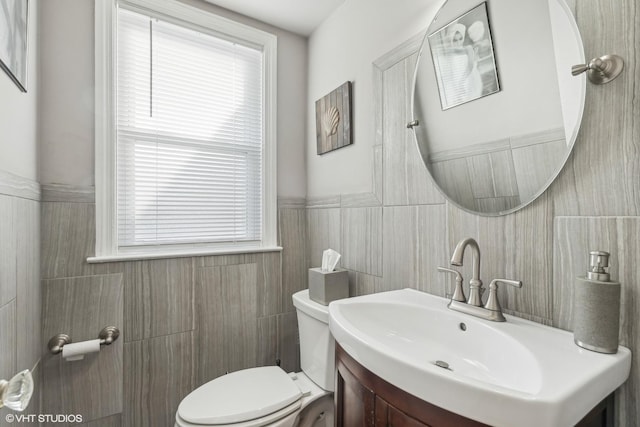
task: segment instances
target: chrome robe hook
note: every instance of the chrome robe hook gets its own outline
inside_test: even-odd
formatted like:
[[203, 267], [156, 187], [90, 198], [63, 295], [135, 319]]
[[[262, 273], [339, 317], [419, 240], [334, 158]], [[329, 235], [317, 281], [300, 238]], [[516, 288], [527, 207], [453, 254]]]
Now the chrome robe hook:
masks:
[[586, 71], [589, 79], [592, 83], [599, 85], [607, 83], [615, 79], [624, 70], [624, 61], [622, 57], [613, 54], [611, 55], [606, 55], [593, 59], [587, 64], [576, 65], [572, 67], [572, 75], [576, 76]]

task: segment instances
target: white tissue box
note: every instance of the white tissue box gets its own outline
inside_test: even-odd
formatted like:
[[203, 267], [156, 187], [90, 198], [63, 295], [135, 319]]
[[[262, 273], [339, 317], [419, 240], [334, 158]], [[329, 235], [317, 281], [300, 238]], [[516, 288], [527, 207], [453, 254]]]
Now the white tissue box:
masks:
[[310, 299], [320, 304], [327, 305], [332, 301], [349, 297], [349, 279], [347, 270], [339, 269], [329, 272], [324, 272], [319, 268], [310, 268], [308, 273], [309, 291], [309, 295]]

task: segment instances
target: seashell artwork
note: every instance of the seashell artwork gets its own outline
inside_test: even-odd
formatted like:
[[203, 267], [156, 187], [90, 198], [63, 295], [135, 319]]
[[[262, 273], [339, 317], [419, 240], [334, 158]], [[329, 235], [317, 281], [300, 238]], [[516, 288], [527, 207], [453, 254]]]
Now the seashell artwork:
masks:
[[338, 125], [340, 121], [340, 114], [338, 109], [334, 105], [325, 111], [323, 115], [322, 122], [322, 126], [326, 137], [332, 136], [337, 133]]
[[345, 82], [345, 83], [320, 99], [316, 101], [316, 124], [317, 146], [317, 154], [321, 155], [345, 146], [352, 144], [351, 115], [351, 82]]

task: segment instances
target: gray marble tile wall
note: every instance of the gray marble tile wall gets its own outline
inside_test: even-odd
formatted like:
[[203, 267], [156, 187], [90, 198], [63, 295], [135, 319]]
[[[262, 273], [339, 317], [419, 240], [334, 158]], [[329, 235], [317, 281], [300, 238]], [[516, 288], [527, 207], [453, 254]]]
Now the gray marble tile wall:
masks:
[[342, 240], [341, 249], [345, 254], [341, 263], [343, 267], [351, 270], [376, 276], [382, 276], [382, 243], [383, 237], [381, 232], [382, 218], [382, 207], [364, 207], [360, 208], [341, 208], [341, 232]]
[[[39, 221], [40, 199], [39, 183], [0, 170], [0, 326], [0, 379], [9, 379], [18, 372], [27, 369], [32, 370], [36, 385], [35, 392], [25, 414], [40, 414], [40, 399], [41, 385], [39, 380], [40, 368], [40, 356], [41, 292], [39, 271], [40, 255], [40, 225]], [[0, 411], [0, 426], [9, 425], [4, 418], [10, 411], [3, 407]]]
[[[306, 287], [306, 243], [307, 215], [304, 202], [297, 200], [282, 200], [278, 210], [279, 242], [285, 250], [277, 252], [88, 264], [85, 259], [94, 253], [95, 237], [95, 207], [92, 189], [86, 188], [44, 185], [41, 215], [42, 231], [42, 286], [44, 290], [42, 338], [36, 344], [46, 361], [43, 400], [48, 411], [82, 414], [86, 426], [172, 426], [178, 404], [191, 391], [203, 383], [227, 372], [255, 366], [280, 364], [287, 371], [299, 371], [297, 319], [291, 300], [291, 293]], [[122, 334], [116, 344], [83, 361], [70, 363], [46, 354], [44, 347], [51, 335], [68, 330], [79, 339], [91, 339], [90, 334], [96, 334], [107, 320], [96, 313], [110, 313]], [[12, 305], [0, 315], [12, 316]], [[95, 376], [108, 376], [109, 380], [94, 381]], [[91, 318], [84, 314], [87, 309], [97, 314]]]
[[456, 148], [428, 154], [429, 170], [444, 192], [452, 196], [460, 206], [473, 211], [486, 212], [506, 211], [519, 206], [523, 202], [529, 201], [555, 174], [557, 165], [554, 160], [566, 157], [567, 149], [564, 129], [560, 128], [526, 134], [475, 145], [471, 148]]
[[43, 397], [42, 411], [46, 414], [68, 414], [81, 415], [84, 421], [107, 417], [122, 412], [123, 340], [119, 339], [109, 346], [105, 346], [98, 352], [86, 355], [82, 361], [66, 361], [59, 355], [50, 354], [46, 346], [48, 339], [60, 333], [68, 334], [73, 342], [97, 339], [100, 331], [107, 326], [115, 326], [120, 328], [123, 323], [123, 286], [122, 273], [68, 278], [48, 279], [42, 281], [43, 296], [42, 327], [42, 375]]
[[121, 424], [117, 420], [107, 419], [103, 422], [94, 421], [95, 425], [132, 426], [148, 427], [163, 426], [172, 426], [175, 421], [175, 411], [181, 399], [195, 388], [195, 331], [190, 331], [128, 342], [124, 346], [124, 382], [124, 398]]
[[611, 277], [621, 282], [622, 288], [621, 298], [620, 335], [621, 344], [630, 348], [633, 353], [631, 375], [627, 383], [616, 392], [617, 425], [626, 426], [635, 426], [640, 418], [640, 408], [637, 403], [640, 398], [640, 338], [638, 331], [640, 307], [640, 272], [638, 268], [640, 249], [640, 217], [572, 217], [556, 216], [554, 223], [553, 274], [553, 321], [556, 326], [569, 330], [573, 330], [572, 315], [572, 302], [576, 275], [584, 275], [588, 266], [588, 259], [585, 255], [585, 248], [608, 251], [611, 255], [610, 270]]
[[[327, 247], [334, 247], [343, 253], [343, 267], [350, 269], [350, 290], [353, 295], [410, 287], [439, 295], [451, 292], [452, 283], [449, 277], [437, 276], [436, 265], [447, 265], [453, 247], [463, 237], [472, 237], [479, 241], [482, 252], [481, 278], [485, 283], [494, 278], [521, 279], [525, 286], [521, 289], [499, 289], [502, 304], [506, 311], [531, 320], [569, 330], [573, 327], [571, 322], [574, 278], [585, 273], [589, 250], [599, 249], [611, 252], [611, 275], [620, 280], [623, 286], [620, 339], [634, 354], [630, 378], [616, 393], [615, 426], [636, 427], [640, 416], [640, 342], [638, 331], [640, 320], [640, 271], [638, 267], [640, 245], [640, 89], [637, 80], [640, 52], [640, 32], [628, 30], [640, 27], [640, 6], [633, 0], [586, 0], [572, 3], [588, 59], [613, 51], [625, 57], [625, 71], [619, 79], [606, 86], [587, 85], [587, 97], [582, 126], [572, 154], [557, 180], [535, 202], [516, 213], [501, 217], [486, 217], [470, 214], [447, 202], [432, 183], [417, 147], [405, 125], [410, 120], [409, 95], [413, 66], [421, 35], [405, 43], [374, 62], [376, 131], [383, 151], [382, 182], [381, 217], [371, 215], [371, 208], [354, 208], [342, 202], [344, 195], [336, 195], [308, 202], [308, 251], [315, 258], [306, 265], [316, 267], [318, 254]], [[462, 267], [463, 276], [470, 277], [470, 266]]]

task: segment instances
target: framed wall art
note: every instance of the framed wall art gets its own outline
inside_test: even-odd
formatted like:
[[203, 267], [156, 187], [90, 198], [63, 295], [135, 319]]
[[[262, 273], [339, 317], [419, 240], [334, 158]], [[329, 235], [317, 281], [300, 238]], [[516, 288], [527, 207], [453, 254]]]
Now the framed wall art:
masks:
[[445, 110], [497, 92], [500, 90], [486, 1], [428, 36], [442, 108]]
[[352, 83], [348, 81], [320, 99], [316, 101], [316, 123], [317, 145], [317, 154], [320, 155], [343, 147], [352, 144], [351, 107], [351, 99]]
[[0, 0], [0, 66], [22, 91], [26, 93], [27, 61], [27, 38], [28, 8], [29, 0]]

